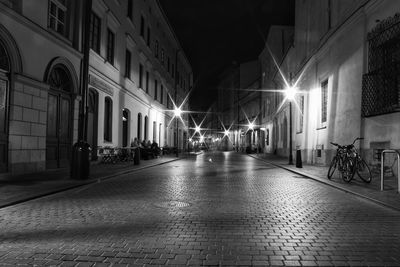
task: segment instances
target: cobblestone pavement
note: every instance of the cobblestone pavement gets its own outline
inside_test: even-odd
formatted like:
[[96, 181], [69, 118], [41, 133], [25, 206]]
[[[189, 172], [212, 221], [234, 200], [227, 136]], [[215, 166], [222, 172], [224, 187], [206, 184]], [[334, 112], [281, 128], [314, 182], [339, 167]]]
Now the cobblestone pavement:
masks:
[[30, 265], [91, 266], [200, 265], [231, 265], [344, 266], [400, 266], [400, 213], [377, 205], [309, 179], [294, 174], [244, 155], [229, 153], [213, 153], [177, 161], [58, 194], [0, 209], [0, 264], [5, 265]]

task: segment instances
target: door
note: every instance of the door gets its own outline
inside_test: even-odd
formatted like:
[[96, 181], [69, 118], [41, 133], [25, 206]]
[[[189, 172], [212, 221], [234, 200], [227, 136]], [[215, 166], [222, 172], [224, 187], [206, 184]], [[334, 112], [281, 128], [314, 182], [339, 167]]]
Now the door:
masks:
[[48, 99], [47, 133], [46, 146], [46, 167], [50, 169], [55, 168], [68, 167], [71, 151], [71, 116], [70, 118], [71, 110], [71, 101], [70, 96], [60, 93], [49, 92]]
[[128, 110], [124, 109], [123, 108], [122, 125], [122, 145], [123, 147], [127, 147], [128, 146], [128, 142], [129, 136], [128, 138], [129, 124], [130, 117], [129, 119], [129, 114]]
[[92, 89], [89, 90], [88, 99], [88, 104], [87, 125], [87, 140], [92, 150], [91, 155], [91, 160], [97, 160], [98, 132], [98, 96], [97, 92]]
[[8, 139], [7, 128], [8, 124], [7, 115], [7, 110], [8, 102], [7, 104], [8, 85], [8, 81], [4, 79], [3, 80], [0, 75], [0, 172], [6, 172], [7, 170], [7, 147]]

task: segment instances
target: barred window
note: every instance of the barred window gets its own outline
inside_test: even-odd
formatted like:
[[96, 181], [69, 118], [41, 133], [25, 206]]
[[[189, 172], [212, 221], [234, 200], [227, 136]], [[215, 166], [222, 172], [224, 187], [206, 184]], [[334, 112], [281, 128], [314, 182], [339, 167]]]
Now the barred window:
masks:
[[61, 34], [62, 35], [66, 36], [67, 33], [66, 28], [66, 15], [67, 11], [66, 0], [50, 0], [49, 5], [49, 19], [48, 23], [50, 28], [55, 31]]
[[362, 115], [366, 117], [396, 112], [400, 111], [400, 44], [399, 40], [400, 36], [400, 12], [393, 16], [379, 23], [368, 35], [368, 73], [363, 75], [362, 88]]

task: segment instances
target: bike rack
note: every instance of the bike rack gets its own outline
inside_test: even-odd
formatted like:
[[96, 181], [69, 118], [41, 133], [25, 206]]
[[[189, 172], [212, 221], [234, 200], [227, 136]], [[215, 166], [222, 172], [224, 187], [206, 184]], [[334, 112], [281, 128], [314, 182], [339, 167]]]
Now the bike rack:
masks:
[[400, 193], [400, 153], [395, 150], [383, 150], [381, 153], [381, 191], [385, 190], [384, 189], [384, 157], [385, 153], [393, 153], [397, 154], [397, 169], [398, 187], [397, 192]]

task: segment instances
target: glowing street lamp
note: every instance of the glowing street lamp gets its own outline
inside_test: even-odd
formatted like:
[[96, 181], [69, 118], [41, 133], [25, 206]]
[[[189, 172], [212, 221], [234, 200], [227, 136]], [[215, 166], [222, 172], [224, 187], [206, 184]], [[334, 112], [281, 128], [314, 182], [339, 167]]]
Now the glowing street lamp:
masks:
[[225, 130], [224, 133], [224, 137], [227, 136], [229, 136], [229, 130]]
[[292, 142], [292, 103], [295, 99], [295, 97], [297, 93], [297, 88], [292, 86], [288, 86], [285, 90], [286, 99], [289, 101], [289, 144], [289, 165], [293, 165]]
[[253, 122], [249, 122], [248, 124], [248, 128], [249, 130], [253, 130], [254, 128], [254, 123]]
[[195, 130], [196, 133], [200, 133], [200, 129], [201, 130], [200, 126], [196, 125]]

